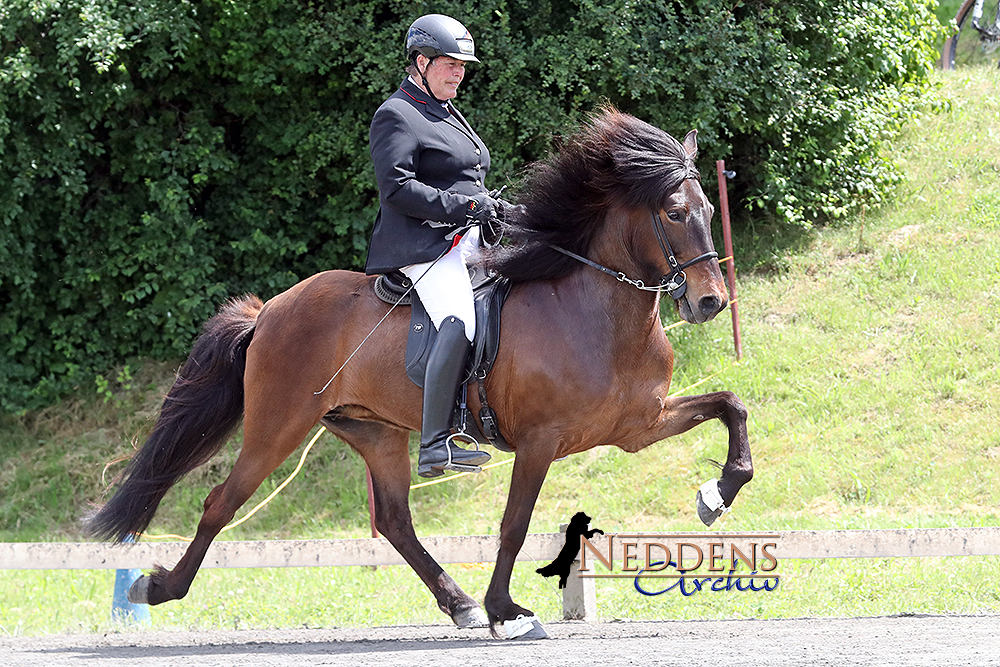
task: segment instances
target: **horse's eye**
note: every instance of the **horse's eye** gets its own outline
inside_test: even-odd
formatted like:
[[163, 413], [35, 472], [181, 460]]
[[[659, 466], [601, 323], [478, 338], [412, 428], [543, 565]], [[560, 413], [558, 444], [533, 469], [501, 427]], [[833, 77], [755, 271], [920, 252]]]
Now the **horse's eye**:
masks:
[[672, 210], [667, 213], [667, 217], [670, 221], [675, 222], [681, 222], [683, 219], [683, 215], [680, 211], [676, 210]]

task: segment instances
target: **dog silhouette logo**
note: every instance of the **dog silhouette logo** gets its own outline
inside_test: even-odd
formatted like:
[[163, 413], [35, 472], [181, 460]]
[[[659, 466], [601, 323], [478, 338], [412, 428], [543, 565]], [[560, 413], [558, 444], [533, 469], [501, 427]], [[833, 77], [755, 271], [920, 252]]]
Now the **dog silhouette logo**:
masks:
[[572, 564], [579, 554], [581, 536], [591, 540], [595, 534], [605, 535], [601, 529], [587, 529], [591, 518], [583, 512], [577, 512], [572, 518], [566, 531], [566, 541], [557, 557], [549, 564], [535, 571], [544, 577], [559, 576], [559, 589], [565, 588]]

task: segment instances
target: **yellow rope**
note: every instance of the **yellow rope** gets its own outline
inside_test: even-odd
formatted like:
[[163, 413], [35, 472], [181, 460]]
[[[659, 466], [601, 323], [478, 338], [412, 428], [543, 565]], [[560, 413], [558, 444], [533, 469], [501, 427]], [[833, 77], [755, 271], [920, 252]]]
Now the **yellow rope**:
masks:
[[[326, 429], [322, 425], [304, 449], [297, 465], [291, 474], [276, 488], [271, 493], [244, 516], [224, 527], [220, 532], [220, 534], [238, 526], [247, 520], [267, 504], [295, 478], [303, 466], [306, 458], [309, 452], [320, 436]], [[193, 538], [173, 534], [151, 535], [143, 533], [141, 536], [147, 539], [178, 539], [190, 542]]]
[[669, 395], [669, 397], [677, 397], [692, 389], [693, 389], [705, 383], [729, 369], [732, 365], [736, 365], [736, 362], [732, 362], [734, 363], [729, 367], [724, 368], [680, 390], [674, 392]]
[[249, 512], [241, 518], [223, 528], [220, 532], [225, 532], [243, 523], [269, 502], [291, 482], [301, 469], [309, 452], [320, 436], [326, 429], [321, 426], [320, 428], [304, 449], [296, 467], [290, 475], [270, 494]]
[[[321, 427], [303, 450], [297, 465], [289, 476], [264, 499], [245, 515], [222, 529], [220, 534], [238, 526], [247, 520], [266, 505], [292, 481], [300, 471], [308, 454], [318, 439], [326, 429]], [[446, 476], [440, 479], [413, 485], [409, 489], [416, 489], [452, 480], [472, 474], [468, 472], [463, 472], [454, 475]], [[194, 538], [173, 534], [163, 534], [153, 535], [142, 532], [141, 537], [148, 539], [175, 539], [190, 542]], [[484, 470], [511, 463], [515, 460], [511, 457], [482, 467]]]

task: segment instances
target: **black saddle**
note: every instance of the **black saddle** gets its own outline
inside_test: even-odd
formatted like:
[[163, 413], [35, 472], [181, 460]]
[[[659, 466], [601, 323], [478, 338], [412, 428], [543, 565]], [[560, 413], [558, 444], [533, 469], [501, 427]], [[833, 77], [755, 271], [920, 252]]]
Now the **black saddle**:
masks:
[[[511, 289], [511, 281], [498, 275], [486, 272], [478, 267], [471, 267], [476, 319], [476, 328], [467, 377], [464, 382], [456, 415], [458, 431], [475, 430], [472, 437], [481, 436], [502, 451], [513, 451], [500, 434], [497, 427], [495, 414], [488, 404], [484, 381], [494, 364], [499, 347], [501, 314], [503, 305]], [[408, 278], [399, 271], [378, 276], [374, 288], [378, 297], [389, 304], [411, 307], [411, 319], [407, 341], [405, 364], [408, 377], [418, 386], [422, 388], [428, 358], [437, 335], [437, 331]], [[481, 404], [480, 417], [483, 423], [481, 432], [474, 420], [468, 421], [465, 400], [467, 382], [477, 381]]]

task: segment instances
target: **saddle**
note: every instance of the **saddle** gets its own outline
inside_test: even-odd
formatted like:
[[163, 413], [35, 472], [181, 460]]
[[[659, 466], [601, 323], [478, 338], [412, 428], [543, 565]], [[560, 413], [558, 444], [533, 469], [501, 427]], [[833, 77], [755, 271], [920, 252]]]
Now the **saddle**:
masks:
[[[476, 331], [466, 379], [462, 383], [462, 387], [455, 415], [455, 428], [461, 433], [468, 433], [477, 439], [482, 438], [498, 449], [509, 452], [513, 450], [499, 432], [495, 413], [488, 403], [484, 381], [495, 362], [499, 347], [501, 314], [503, 305], [511, 289], [511, 281], [496, 274], [488, 273], [479, 267], [470, 267], [476, 317]], [[408, 377], [419, 387], [423, 387], [427, 361], [437, 335], [437, 331], [408, 278], [399, 271], [377, 276], [374, 286], [375, 293], [384, 302], [394, 305], [411, 307], [411, 318], [406, 347], [405, 366]], [[481, 430], [474, 420], [469, 420], [466, 400], [468, 382], [477, 381], [480, 401], [482, 405], [479, 415], [484, 426]]]

